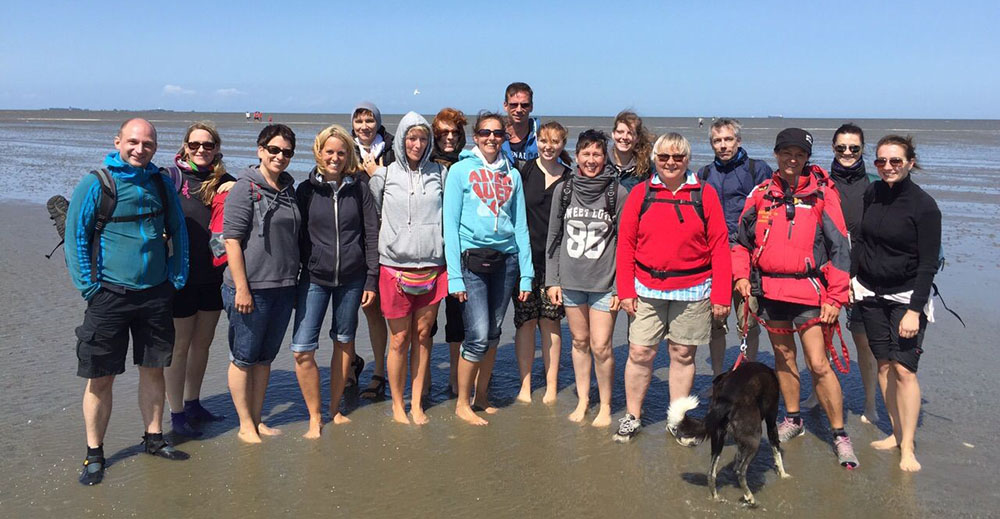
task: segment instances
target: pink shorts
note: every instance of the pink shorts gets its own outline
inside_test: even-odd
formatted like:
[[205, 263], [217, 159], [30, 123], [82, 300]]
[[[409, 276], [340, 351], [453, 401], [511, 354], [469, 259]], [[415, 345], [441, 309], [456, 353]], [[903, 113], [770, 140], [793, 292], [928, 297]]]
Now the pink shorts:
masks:
[[419, 295], [414, 295], [403, 292], [392, 275], [388, 273], [384, 266], [380, 266], [379, 281], [379, 297], [383, 314], [386, 319], [397, 319], [409, 316], [419, 309], [438, 303], [448, 294], [448, 287], [446, 270], [444, 266], [439, 267], [439, 273], [433, 289], [427, 293]]

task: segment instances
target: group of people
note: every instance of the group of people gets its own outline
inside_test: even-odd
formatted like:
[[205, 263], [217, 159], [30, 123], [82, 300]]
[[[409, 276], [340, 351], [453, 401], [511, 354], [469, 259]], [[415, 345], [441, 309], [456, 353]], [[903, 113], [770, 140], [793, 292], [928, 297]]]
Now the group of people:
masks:
[[[340, 408], [345, 388], [357, 384], [365, 362], [354, 350], [360, 308], [366, 317], [375, 364], [362, 398], [391, 396], [394, 421], [427, 424], [422, 402], [430, 387], [429, 358], [443, 299], [456, 416], [478, 426], [497, 411], [487, 396], [502, 326], [511, 298], [514, 305], [515, 349], [521, 381], [518, 401], [531, 402], [531, 372], [538, 331], [545, 373], [544, 403], [556, 401], [562, 318], [568, 320], [578, 403], [568, 419], [581, 423], [589, 412], [593, 371], [599, 403], [591, 425], [611, 426], [614, 377], [612, 334], [619, 309], [629, 314], [629, 351], [624, 374], [626, 409], [613, 438], [626, 443], [638, 433], [658, 345], [667, 340], [670, 401], [685, 397], [693, 389], [696, 346], [709, 343], [714, 374], [725, 370], [726, 322], [730, 312], [753, 360], [759, 345], [758, 316], [769, 332], [786, 413], [778, 431], [782, 442], [803, 434], [794, 334], [798, 334], [819, 402], [829, 419], [840, 465], [858, 466], [844, 420], [841, 388], [825, 351], [824, 332], [846, 307], [866, 390], [865, 420], [875, 421], [875, 379], [882, 389], [894, 434], [871, 445], [900, 449], [902, 470], [920, 470], [912, 446], [921, 399], [916, 374], [926, 323], [934, 320], [929, 291], [938, 264], [941, 216], [933, 200], [908, 175], [918, 166], [912, 139], [889, 134], [878, 142], [874, 163], [881, 181], [870, 182], [863, 160], [863, 129], [846, 123], [833, 134], [834, 162], [829, 172], [810, 162], [814, 137], [804, 129], [788, 128], [778, 133], [773, 151], [778, 169], [746, 156], [738, 120], [718, 118], [708, 131], [715, 161], [693, 171], [690, 141], [676, 132], [653, 136], [633, 111], [619, 113], [609, 135], [592, 128], [579, 134], [572, 157], [566, 149], [567, 129], [532, 118], [533, 92], [526, 83], [511, 83], [504, 94], [504, 114], [482, 111], [472, 123], [473, 147], [466, 149], [466, 116], [446, 107], [430, 122], [415, 112], [406, 113], [392, 135], [374, 104], [361, 102], [351, 114], [352, 128], [329, 125], [311, 141], [315, 165], [298, 187], [286, 169], [296, 151], [296, 134], [282, 123], [265, 126], [257, 138], [258, 163], [231, 177], [222, 159], [222, 138], [210, 123], [190, 126], [170, 168], [153, 166], [157, 130], [142, 118], [124, 122], [100, 170], [84, 177], [73, 194], [66, 220], [66, 261], [75, 284], [88, 302], [83, 324], [77, 328], [78, 375], [87, 379], [83, 402], [88, 448], [80, 483], [100, 483], [106, 463], [103, 448], [115, 375], [123, 373], [131, 332], [147, 453], [169, 459], [188, 458], [163, 438], [161, 426], [165, 394], [174, 434], [200, 436], [199, 423], [224, 419], [199, 401], [209, 350], [222, 309], [228, 314], [229, 388], [239, 421], [238, 438], [251, 444], [281, 432], [261, 420], [271, 363], [278, 355], [290, 322], [295, 371], [309, 415], [307, 438], [319, 438], [324, 424], [316, 353], [328, 307], [332, 315], [329, 414], [334, 425], [351, 421]], [[410, 379], [409, 414], [403, 399]]]

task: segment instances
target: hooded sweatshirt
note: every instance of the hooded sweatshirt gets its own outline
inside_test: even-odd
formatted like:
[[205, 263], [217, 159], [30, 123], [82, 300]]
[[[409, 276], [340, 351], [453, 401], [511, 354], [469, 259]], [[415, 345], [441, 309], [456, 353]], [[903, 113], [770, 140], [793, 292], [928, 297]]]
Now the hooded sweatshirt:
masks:
[[[226, 198], [223, 221], [223, 238], [240, 240], [247, 279], [250, 290], [296, 286], [300, 263], [299, 246], [299, 236], [301, 220], [293, 187], [294, 180], [288, 172], [282, 172], [277, 179], [280, 190], [273, 189], [265, 179], [258, 166], [254, 165], [244, 170]], [[236, 288], [231, 269], [227, 266], [224, 275], [224, 284]], [[254, 203], [255, 198], [259, 199], [259, 203]]]
[[[167, 200], [161, 200], [152, 175], [163, 175], [152, 162], [144, 168], [137, 168], [122, 160], [118, 151], [107, 154], [103, 165], [110, 173], [115, 183], [117, 199], [113, 217], [147, 214], [165, 209], [159, 216], [123, 222], [109, 221], [101, 234], [96, 266], [91, 264], [91, 246], [101, 194], [100, 180], [94, 175], [86, 174], [77, 186], [72, 196], [66, 218], [65, 241], [65, 256], [68, 269], [74, 284], [87, 300], [98, 292], [102, 282], [135, 290], [151, 288], [169, 280], [177, 290], [185, 285], [188, 273], [188, 237], [180, 203], [169, 179], [163, 178]], [[168, 256], [163, 237], [165, 229], [171, 237], [173, 253]], [[93, 269], [97, 271], [97, 283], [91, 280]]]
[[[414, 112], [408, 112], [401, 120], [396, 134], [401, 137], [394, 142], [394, 151], [399, 160], [377, 170], [368, 183], [382, 222], [378, 240], [379, 262], [384, 265], [397, 268], [423, 268], [444, 265], [445, 261], [442, 222], [443, 197], [447, 168], [428, 160], [434, 145], [430, 125], [424, 117]], [[416, 169], [411, 169], [406, 156], [404, 144], [407, 132], [414, 126], [425, 126], [428, 130], [428, 144]]]
[[[567, 179], [559, 181], [555, 188], [551, 206], [545, 252], [545, 286], [559, 286], [565, 289], [600, 293], [615, 292], [615, 256], [617, 244], [616, 222], [620, 221], [621, 213], [628, 195], [627, 189], [618, 182], [617, 187], [615, 214], [614, 221], [608, 211], [607, 191], [616, 177], [606, 168], [593, 178], [578, 173]], [[570, 183], [571, 193], [565, 214], [561, 216], [562, 204], [562, 193], [566, 186], [566, 181]], [[563, 231], [558, 251], [551, 256], [547, 253], [559, 234], [561, 224]]]
[[520, 273], [519, 291], [530, 291], [534, 274], [521, 177], [518, 171], [512, 167], [502, 152], [498, 153], [496, 161], [488, 165], [478, 148], [461, 152], [459, 162], [452, 167], [445, 190], [444, 225], [446, 253], [448, 269], [449, 292], [453, 293], [466, 291], [462, 274], [461, 253], [472, 248], [488, 248], [510, 254], [517, 254]]

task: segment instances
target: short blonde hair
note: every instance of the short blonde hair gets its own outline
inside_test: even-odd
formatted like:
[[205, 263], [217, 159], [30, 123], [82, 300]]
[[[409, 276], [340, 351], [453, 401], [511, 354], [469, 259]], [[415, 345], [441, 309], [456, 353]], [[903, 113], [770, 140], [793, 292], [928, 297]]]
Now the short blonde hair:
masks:
[[319, 171], [325, 171], [325, 167], [321, 155], [321, 151], [326, 142], [331, 138], [335, 138], [339, 139], [346, 149], [346, 161], [342, 173], [345, 174], [353, 174], [360, 170], [360, 167], [353, 139], [347, 131], [341, 126], [334, 124], [320, 131], [315, 138], [313, 148], [314, 158]]
[[655, 155], [665, 149], [674, 148], [690, 158], [691, 149], [689, 141], [685, 137], [678, 133], [674, 132], [670, 132], [660, 136], [655, 142], [652, 149], [651, 159], [655, 160]]

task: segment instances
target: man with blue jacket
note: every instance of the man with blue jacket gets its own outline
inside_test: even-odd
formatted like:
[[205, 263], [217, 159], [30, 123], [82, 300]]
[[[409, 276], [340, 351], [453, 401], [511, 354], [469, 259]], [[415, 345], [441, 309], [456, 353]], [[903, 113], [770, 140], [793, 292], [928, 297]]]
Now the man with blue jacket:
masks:
[[155, 128], [146, 120], [135, 118], [123, 123], [114, 139], [115, 150], [106, 156], [101, 171], [84, 176], [74, 191], [67, 214], [65, 238], [66, 261], [72, 280], [87, 302], [83, 324], [76, 329], [79, 376], [88, 379], [83, 398], [83, 411], [88, 447], [80, 482], [85, 485], [95, 485], [102, 481], [106, 464], [103, 451], [103, 441], [112, 409], [112, 386], [116, 375], [124, 373], [130, 334], [133, 340], [133, 361], [139, 368], [139, 405], [145, 425], [144, 452], [171, 460], [187, 459], [188, 455], [173, 448], [163, 438], [161, 426], [165, 392], [163, 368], [170, 364], [174, 339], [172, 300], [174, 292], [185, 284], [188, 271], [188, 238], [182, 210], [173, 184], [151, 161], [157, 147]]
[[[698, 171], [699, 179], [711, 185], [719, 195], [728, 228], [730, 244], [734, 243], [739, 224], [739, 220], [748, 196], [757, 185], [771, 178], [773, 171], [765, 161], [750, 159], [741, 145], [741, 124], [736, 119], [720, 118], [710, 126], [710, 143], [715, 154], [715, 160]], [[726, 347], [726, 322], [713, 320], [713, 326], [710, 347], [713, 375], [722, 373]], [[758, 308], [756, 298], [750, 297], [747, 302], [734, 290], [733, 303], [739, 332], [741, 336], [747, 325], [744, 315], [744, 305], [749, 304], [752, 311], [756, 312]], [[747, 355], [750, 360], [754, 360], [758, 351], [760, 330], [755, 321], [751, 320], [747, 336]]]
[[533, 91], [528, 84], [521, 82], [513, 82], [506, 88], [503, 106], [507, 114], [506, 128], [507, 138], [502, 144], [502, 152], [512, 167], [534, 159], [538, 158], [537, 133], [539, 126], [539, 119], [530, 117], [533, 106]]

